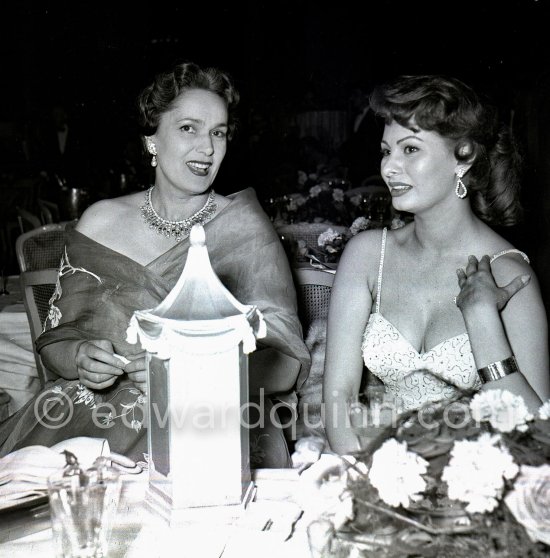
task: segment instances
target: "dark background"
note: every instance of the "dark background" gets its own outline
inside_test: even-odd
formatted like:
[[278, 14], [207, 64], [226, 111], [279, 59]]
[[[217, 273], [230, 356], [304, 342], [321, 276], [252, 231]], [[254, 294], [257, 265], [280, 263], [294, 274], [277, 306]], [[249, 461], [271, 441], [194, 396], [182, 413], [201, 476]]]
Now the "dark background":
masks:
[[[282, 191], [292, 191], [295, 167], [301, 165], [293, 149], [296, 133], [294, 117], [304, 111], [349, 109], [350, 90], [358, 86], [368, 89], [381, 80], [403, 73], [446, 73], [462, 79], [483, 94], [491, 96], [507, 120], [512, 120], [526, 157], [523, 198], [526, 211], [526, 222], [505, 232], [511, 239], [531, 256], [546, 293], [550, 291], [549, 225], [548, 221], [550, 170], [548, 161], [550, 104], [549, 4], [547, 0], [405, 2], [337, 1], [327, 4], [312, 1], [244, 2], [188, 2], [177, 4], [149, 1], [142, 8], [136, 4], [108, 2], [23, 2], [1, 7], [3, 25], [0, 40], [0, 173], [10, 177], [30, 171], [21, 146], [27, 134], [45, 118], [53, 101], [65, 102], [86, 137], [91, 168], [80, 184], [95, 189], [98, 196], [116, 193], [114, 186], [126, 159], [142, 159], [135, 121], [135, 96], [154, 74], [184, 59], [220, 67], [232, 74], [241, 93], [240, 129], [217, 179], [216, 189], [224, 194], [253, 185], [261, 199]], [[252, 148], [252, 139], [262, 137], [265, 157], [258, 158]]]

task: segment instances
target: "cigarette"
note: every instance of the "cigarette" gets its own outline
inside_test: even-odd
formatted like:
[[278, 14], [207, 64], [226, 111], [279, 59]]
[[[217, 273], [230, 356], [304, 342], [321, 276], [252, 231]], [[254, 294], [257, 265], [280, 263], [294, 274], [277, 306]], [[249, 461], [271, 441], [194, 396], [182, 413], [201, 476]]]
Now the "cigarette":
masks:
[[122, 361], [125, 365], [131, 362], [130, 360], [123, 356], [116, 353], [114, 353], [113, 356], [114, 356]]

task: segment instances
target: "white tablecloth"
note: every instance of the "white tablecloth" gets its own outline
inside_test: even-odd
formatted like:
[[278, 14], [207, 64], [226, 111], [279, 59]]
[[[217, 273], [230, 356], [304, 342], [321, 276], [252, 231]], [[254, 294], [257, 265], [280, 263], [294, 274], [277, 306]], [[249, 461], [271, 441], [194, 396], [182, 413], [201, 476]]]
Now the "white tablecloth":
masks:
[[[309, 558], [306, 527], [298, 520], [288, 541], [289, 527], [300, 514], [300, 509], [292, 498], [299, 477], [295, 470], [263, 470], [262, 478], [256, 481], [257, 491], [255, 500], [249, 504], [242, 517], [230, 524], [226, 524], [204, 520], [193, 521], [172, 529], [158, 516], [153, 513], [143, 504], [147, 481], [146, 473], [126, 477], [115, 529], [111, 538], [109, 558], [169, 558], [176, 556], [183, 558]], [[32, 556], [55, 558], [50, 528], [0, 544], [0, 555], [12, 558], [25, 558]]]
[[40, 388], [40, 382], [38, 378], [28, 319], [26, 313], [22, 311], [0, 311], [0, 389], [10, 394], [9, 413], [13, 413], [22, 407]]

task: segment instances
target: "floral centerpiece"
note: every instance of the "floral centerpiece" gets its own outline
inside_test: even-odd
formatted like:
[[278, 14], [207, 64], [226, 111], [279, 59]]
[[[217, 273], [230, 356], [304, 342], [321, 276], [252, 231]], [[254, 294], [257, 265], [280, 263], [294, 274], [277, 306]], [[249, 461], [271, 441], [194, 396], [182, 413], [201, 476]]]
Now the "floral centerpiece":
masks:
[[312, 173], [308, 174], [299, 170], [295, 191], [264, 200], [265, 209], [274, 222], [297, 223], [325, 223], [348, 226], [355, 218], [363, 216], [373, 220], [383, 221], [389, 214], [391, 203], [389, 195], [373, 194], [362, 192], [351, 194], [351, 183], [342, 177], [332, 174]]
[[[343, 231], [339, 230], [335, 230], [330, 226], [317, 237], [317, 246], [313, 247], [309, 247], [304, 243], [298, 243], [299, 256], [312, 260], [318, 263], [337, 263], [346, 244], [351, 238], [362, 231], [374, 228], [380, 228], [378, 224], [372, 220], [364, 216], [359, 216], [352, 222], [350, 226]], [[400, 228], [406, 224], [397, 214], [392, 220], [391, 225], [391, 229]]]
[[501, 390], [492, 390], [458, 398], [452, 402], [433, 404], [401, 416], [369, 445], [369, 450], [341, 458], [340, 465], [320, 479], [319, 494], [324, 494], [324, 505], [315, 504], [319, 512], [308, 527], [312, 555], [316, 557], [404, 557], [413, 556], [446, 557], [541, 557], [550, 555], [550, 401], [546, 402], [534, 417], [529, 413], [522, 398]]

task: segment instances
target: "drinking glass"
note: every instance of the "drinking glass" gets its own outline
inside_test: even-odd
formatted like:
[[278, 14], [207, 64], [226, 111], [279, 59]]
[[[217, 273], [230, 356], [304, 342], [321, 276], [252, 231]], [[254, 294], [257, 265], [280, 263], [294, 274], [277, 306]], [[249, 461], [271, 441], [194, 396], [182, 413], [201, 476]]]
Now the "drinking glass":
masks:
[[109, 466], [101, 464], [86, 471], [70, 475], [57, 473], [48, 478], [48, 488], [54, 544], [57, 558], [105, 558], [108, 554], [108, 542], [116, 516], [121, 486], [119, 473]]

